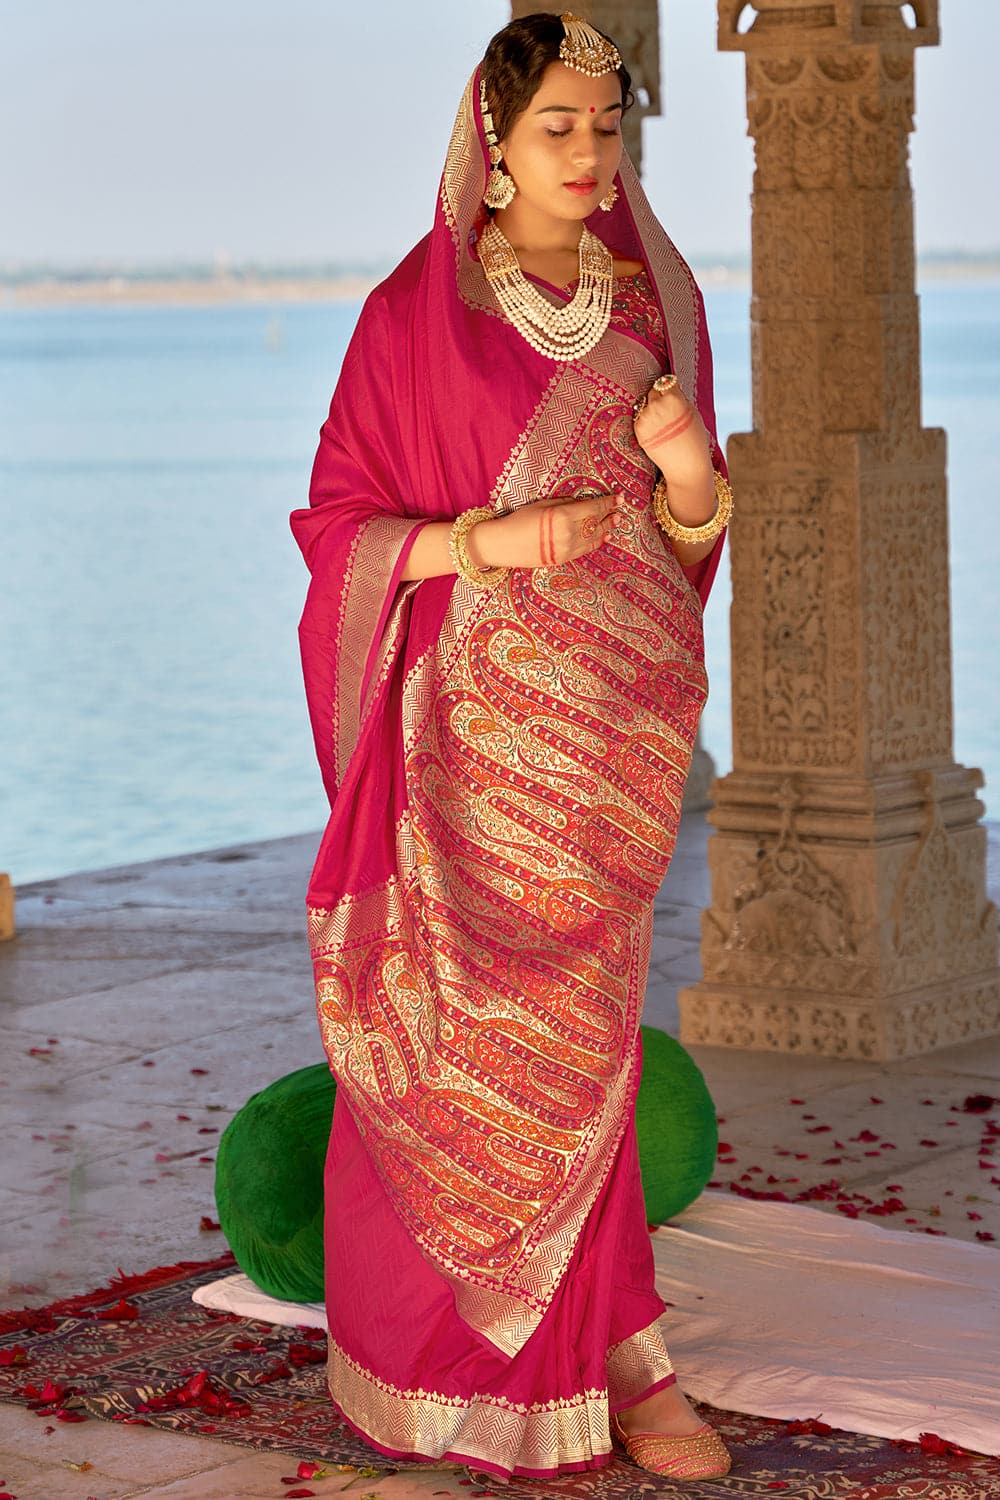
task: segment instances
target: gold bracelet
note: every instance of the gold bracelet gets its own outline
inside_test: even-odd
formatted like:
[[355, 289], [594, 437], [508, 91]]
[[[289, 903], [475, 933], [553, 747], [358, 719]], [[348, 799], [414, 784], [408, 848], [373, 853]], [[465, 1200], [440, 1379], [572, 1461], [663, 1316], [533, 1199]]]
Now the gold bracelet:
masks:
[[653, 490], [653, 502], [657, 521], [666, 534], [672, 538], [687, 543], [699, 543], [713, 539], [728, 525], [733, 507], [733, 492], [725, 477], [716, 469], [714, 476], [716, 499], [716, 511], [709, 521], [697, 527], [688, 527], [679, 522], [670, 512], [667, 502], [665, 479], [661, 476]]
[[500, 566], [482, 569], [477, 568], [469, 557], [466, 546], [466, 538], [473, 527], [481, 521], [495, 518], [495, 511], [489, 507], [475, 507], [461, 514], [452, 524], [449, 535], [449, 552], [457, 574], [475, 588], [491, 588], [501, 581], [511, 569]]

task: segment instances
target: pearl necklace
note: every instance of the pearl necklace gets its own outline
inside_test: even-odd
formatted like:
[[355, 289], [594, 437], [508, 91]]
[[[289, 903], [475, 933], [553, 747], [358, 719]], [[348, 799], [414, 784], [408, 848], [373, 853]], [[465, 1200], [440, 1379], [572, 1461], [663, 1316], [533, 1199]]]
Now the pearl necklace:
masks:
[[584, 224], [579, 244], [579, 282], [573, 299], [564, 305], [554, 306], [525, 278], [511, 244], [493, 220], [482, 232], [479, 244], [480, 261], [500, 306], [513, 325], [532, 347], [550, 359], [567, 362], [584, 356], [598, 343], [610, 323], [614, 279], [613, 254]]

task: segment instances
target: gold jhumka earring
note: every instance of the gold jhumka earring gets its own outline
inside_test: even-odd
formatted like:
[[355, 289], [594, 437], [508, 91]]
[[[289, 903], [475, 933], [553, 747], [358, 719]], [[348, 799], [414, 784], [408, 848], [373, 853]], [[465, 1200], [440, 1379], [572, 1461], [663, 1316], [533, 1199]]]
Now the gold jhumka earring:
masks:
[[486, 189], [483, 198], [485, 205], [492, 209], [500, 209], [508, 207], [516, 192], [516, 186], [512, 178], [501, 170], [502, 154], [495, 133], [486, 93], [485, 81], [480, 79], [480, 103], [486, 140], [489, 148], [490, 168]]
[[618, 196], [618, 188], [613, 182], [605, 196], [599, 202], [598, 207], [605, 212], [610, 212], [617, 200]]

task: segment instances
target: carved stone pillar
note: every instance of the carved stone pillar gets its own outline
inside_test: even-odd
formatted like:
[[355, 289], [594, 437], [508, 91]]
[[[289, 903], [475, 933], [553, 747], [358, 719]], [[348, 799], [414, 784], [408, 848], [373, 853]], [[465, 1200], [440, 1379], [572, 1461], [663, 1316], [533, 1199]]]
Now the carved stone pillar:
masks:
[[680, 994], [681, 1041], [867, 1059], [894, 1059], [1000, 1031], [997, 910], [986, 898], [982, 773], [953, 761], [945, 433], [921, 427], [919, 341], [908, 152], [913, 110], [914, 47], [938, 42], [937, 0], [915, 0], [916, 27], [908, 27], [900, 2], [755, 0], [751, 28], [737, 32], [748, 0], [719, 0], [719, 46], [747, 52], [749, 130], [754, 139], [752, 351], [754, 432], [732, 437], [728, 453], [737, 503], [731, 528], [733, 771], [713, 784], [712, 905], [703, 915], [703, 981]]
[[[658, 0], [592, 0], [592, 3], [568, 6], [574, 13], [582, 15], [602, 31], [613, 38], [631, 75], [636, 104], [624, 116], [622, 129], [626, 148], [637, 171], [641, 171], [641, 124], [643, 117], [660, 113], [660, 77]], [[511, 0], [512, 20], [547, 9], [536, 0]]]

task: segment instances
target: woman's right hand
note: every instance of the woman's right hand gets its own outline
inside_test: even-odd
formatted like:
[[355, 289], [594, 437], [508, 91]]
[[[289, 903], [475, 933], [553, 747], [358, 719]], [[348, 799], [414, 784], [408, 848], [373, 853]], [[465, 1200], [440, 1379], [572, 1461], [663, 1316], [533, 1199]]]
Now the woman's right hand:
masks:
[[469, 558], [475, 567], [501, 566], [531, 568], [554, 566], [593, 552], [612, 536], [624, 503], [624, 495], [620, 493], [591, 495], [578, 498], [560, 496], [544, 497], [519, 507], [511, 512], [477, 523], [467, 536], [466, 543]]

